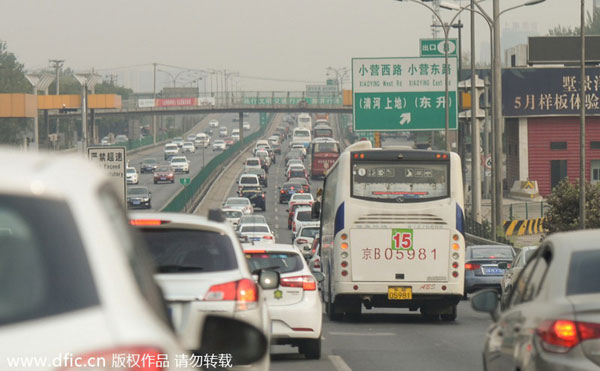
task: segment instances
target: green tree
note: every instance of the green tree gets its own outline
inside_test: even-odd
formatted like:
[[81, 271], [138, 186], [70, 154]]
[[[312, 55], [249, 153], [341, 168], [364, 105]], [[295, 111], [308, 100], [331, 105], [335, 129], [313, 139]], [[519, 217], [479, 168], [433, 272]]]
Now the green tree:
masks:
[[[553, 190], [548, 199], [548, 203], [550, 207], [545, 217], [544, 227], [548, 229], [549, 233], [574, 230], [579, 229], [579, 182], [573, 184], [566, 178], [561, 181]], [[600, 186], [594, 184], [586, 183], [586, 228], [600, 228]]]
[[[26, 78], [23, 69], [23, 64], [19, 63], [15, 55], [8, 51], [6, 43], [0, 39], [0, 93], [30, 93], [32, 88]], [[0, 143], [9, 144], [15, 144], [20, 143], [23, 137], [28, 134], [30, 124], [26, 118], [0, 118]]]
[[[600, 35], [600, 9], [594, 9], [592, 16], [588, 11], [585, 24], [585, 31], [586, 35]], [[580, 34], [580, 27], [562, 26], [558, 25], [548, 31], [548, 36], [576, 36]]]

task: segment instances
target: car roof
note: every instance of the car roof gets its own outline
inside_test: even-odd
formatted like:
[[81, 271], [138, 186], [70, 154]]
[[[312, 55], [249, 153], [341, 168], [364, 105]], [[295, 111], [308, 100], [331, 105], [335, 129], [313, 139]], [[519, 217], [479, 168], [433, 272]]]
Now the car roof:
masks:
[[251, 201], [247, 198], [243, 197], [228, 197], [226, 201], [227, 202], [231, 200], [244, 200], [249, 202]]
[[308, 182], [306, 178], [291, 178], [290, 177], [289, 182], [293, 183], [308, 184]]
[[232, 211], [241, 213], [243, 212], [239, 209], [233, 208], [224, 208], [220, 209], [224, 212], [227, 211]]
[[244, 251], [249, 250], [263, 250], [266, 252], [282, 251], [283, 252], [291, 252], [300, 255], [300, 253], [297, 248], [290, 244], [286, 244], [276, 243], [272, 244], [262, 243], [242, 243], [242, 247]]
[[167, 221], [169, 222], [156, 226], [152, 226], [152, 228], [172, 228], [170, 227], [197, 229], [218, 231], [219, 232], [228, 232], [229, 224], [222, 222], [211, 221], [204, 216], [194, 214], [165, 212], [137, 212], [129, 212], [127, 217], [131, 220], [156, 220]]
[[600, 230], [596, 229], [592, 229], [588, 230], [581, 230], [575, 231], [554, 233], [544, 239], [544, 243], [550, 243], [555, 247], [554, 251], [563, 251], [568, 255], [576, 251], [594, 250], [598, 249], [598, 241], [600, 238]]

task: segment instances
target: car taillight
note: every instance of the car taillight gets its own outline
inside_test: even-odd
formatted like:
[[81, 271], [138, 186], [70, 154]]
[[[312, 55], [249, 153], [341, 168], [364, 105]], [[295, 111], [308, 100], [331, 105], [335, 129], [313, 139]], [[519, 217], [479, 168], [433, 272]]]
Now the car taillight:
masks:
[[480, 264], [470, 263], [466, 263], [465, 266], [465, 270], [476, 270], [481, 268], [481, 266]]
[[263, 239], [271, 240], [274, 238], [270, 235], [267, 235], [263, 236]]
[[558, 320], [548, 320], [543, 322], [536, 330], [536, 335], [540, 338], [542, 347], [547, 351], [554, 353], [565, 353], [580, 343], [586, 340], [596, 339], [600, 339], [600, 323], [580, 322], [560, 319]]
[[282, 278], [280, 280], [280, 285], [284, 287], [294, 287], [301, 288], [306, 291], [312, 291], [316, 290], [316, 282], [312, 276], [304, 275], [306, 276], [298, 276]]
[[294, 221], [292, 225], [292, 229], [295, 233], [296, 229], [296, 224]]
[[240, 280], [211, 286], [204, 298], [205, 301], [236, 301], [236, 310], [245, 310], [257, 307], [258, 291], [254, 281], [247, 279], [242, 279]]
[[284, 192], [286, 191], [282, 189], [280, 192], [282, 194], [286, 193]]
[[299, 239], [296, 241], [300, 244], [304, 244], [309, 242], [305, 239]]
[[132, 219], [128, 222], [133, 226], [155, 226], [169, 223], [170, 222], [166, 220], [148, 219]]
[[313, 264], [313, 267], [316, 268], [320, 269], [321, 268], [320, 263], [320, 259], [316, 259]]
[[144, 346], [129, 346], [92, 352], [80, 355], [72, 355], [61, 359], [61, 366], [55, 370], [60, 371], [83, 371], [87, 370], [91, 371], [114, 370], [158, 371], [167, 370], [169, 362], [167, 354], [163, 351], [154, 347]]

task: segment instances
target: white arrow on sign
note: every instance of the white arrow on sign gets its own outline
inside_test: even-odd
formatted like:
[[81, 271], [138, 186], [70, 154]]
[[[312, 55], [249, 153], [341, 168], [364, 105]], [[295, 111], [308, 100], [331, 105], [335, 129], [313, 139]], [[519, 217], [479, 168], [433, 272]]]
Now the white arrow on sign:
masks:
[[405, 112], [407, 113], [402, 113], [401, 116], [400, 125], [403, 125], [411, 122], [411, 113], [409, 112]]

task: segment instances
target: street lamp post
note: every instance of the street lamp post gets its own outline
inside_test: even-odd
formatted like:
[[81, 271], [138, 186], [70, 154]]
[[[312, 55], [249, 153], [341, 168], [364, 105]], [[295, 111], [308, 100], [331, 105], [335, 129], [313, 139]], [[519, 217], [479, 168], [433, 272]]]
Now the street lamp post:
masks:
[[336, 76], [336, 80], [338, 84], [338, 95], [342, 95], [343, 86], [344, 78], [348, 76], [349, 70], [347, 67], [339, 68], [327, 67], [327, 73], [334, 72]]

